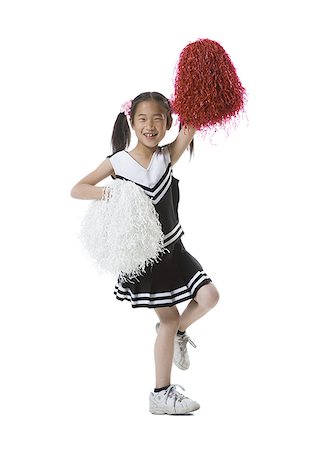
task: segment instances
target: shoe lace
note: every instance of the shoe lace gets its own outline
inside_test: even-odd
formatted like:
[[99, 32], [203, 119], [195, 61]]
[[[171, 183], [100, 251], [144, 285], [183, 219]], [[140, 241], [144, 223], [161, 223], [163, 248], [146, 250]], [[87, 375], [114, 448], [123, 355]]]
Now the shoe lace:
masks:
[[176, 384], [171, 384], [173, 385], [170, 385], [166, 392], [167, 392], [166, 404], [169, 397], [174, 399], [174, 406], [177, 401], [181, 402], [183, 399], [188, 398], [176, 390], [177, 387], [181, 388], [184, 392], [185, 389], [180, 385]]
[[197, 347], [193, 341], [190, 338], [187, 334], [184, 334], [179, 341], [180, 346], [182, 351], [186, 352], [186, 346], [188, 342], [192, 347], [197, 348]]

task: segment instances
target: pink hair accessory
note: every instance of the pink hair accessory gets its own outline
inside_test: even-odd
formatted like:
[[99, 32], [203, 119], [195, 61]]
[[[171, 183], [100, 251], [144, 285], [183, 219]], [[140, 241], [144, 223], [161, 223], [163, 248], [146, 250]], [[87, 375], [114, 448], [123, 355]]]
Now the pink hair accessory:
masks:
[[128, 101], [127, 101], [121, 105], [120, 113], [121, 111], [121, 113], [125, 113], [126, 116], [130, 116], [131, 109], [132, 103], [132, 101], [130, 100]]

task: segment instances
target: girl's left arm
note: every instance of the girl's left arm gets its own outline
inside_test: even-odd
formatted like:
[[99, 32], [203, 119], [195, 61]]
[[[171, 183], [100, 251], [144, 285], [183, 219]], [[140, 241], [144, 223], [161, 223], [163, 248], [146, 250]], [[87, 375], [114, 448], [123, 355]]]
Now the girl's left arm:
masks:
[[171, 165], [174, 165], [179, 159], [187, 148], [191, 142], [193, 138], [196, 131], [194, 127], [188, 126], [183, 126], [180, 131], [177, 137], [168, 147], [170, 155], [171, 163]]

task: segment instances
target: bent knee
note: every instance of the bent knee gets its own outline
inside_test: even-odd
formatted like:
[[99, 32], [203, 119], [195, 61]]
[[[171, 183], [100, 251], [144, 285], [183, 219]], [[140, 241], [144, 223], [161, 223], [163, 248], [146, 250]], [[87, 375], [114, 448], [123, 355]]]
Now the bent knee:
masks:
[[211, 297], [212, 299], [213, 306], [214, 306], [218, 303], [220, 296], [219, 292], [215, 286], [214, 285], [214, 289]]
[[201, 288], [200, 289], [197, 294], [196, 300], [200, 305], [205, 307], [208, 310], [213, 308], [218, 303], [220, 295], [217, 289], [213, 284], [214, 283], [210, 283], [206, 285], [205, 285]]

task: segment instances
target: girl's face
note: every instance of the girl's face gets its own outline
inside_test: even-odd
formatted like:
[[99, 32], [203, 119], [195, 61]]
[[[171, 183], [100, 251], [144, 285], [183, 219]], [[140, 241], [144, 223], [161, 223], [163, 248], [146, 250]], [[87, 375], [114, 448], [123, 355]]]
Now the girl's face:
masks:
[[167, 116], [165, 111], [158, 101], [148, 100], [138, 103], [133, 120], [131, 124], [133, 129], [134, 130], [139, 142], [145, 146], [151, 148], [157, 147], [158, 145], [165, 135], [167, 130]]

